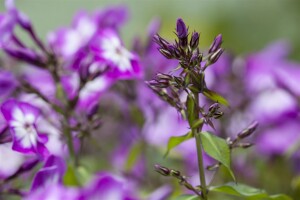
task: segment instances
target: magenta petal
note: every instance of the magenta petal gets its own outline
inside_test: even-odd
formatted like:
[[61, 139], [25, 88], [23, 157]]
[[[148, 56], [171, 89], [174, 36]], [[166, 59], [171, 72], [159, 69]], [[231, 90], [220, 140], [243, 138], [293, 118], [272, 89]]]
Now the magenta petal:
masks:
[[12, 111], [17, 105], [17, 101], [13, 99], [9, 99], [11, 100], [8, 100], [2, 104], [1, 109], [1, 111], [6, 121], [8, 121], [8, 122], [12, 120]]

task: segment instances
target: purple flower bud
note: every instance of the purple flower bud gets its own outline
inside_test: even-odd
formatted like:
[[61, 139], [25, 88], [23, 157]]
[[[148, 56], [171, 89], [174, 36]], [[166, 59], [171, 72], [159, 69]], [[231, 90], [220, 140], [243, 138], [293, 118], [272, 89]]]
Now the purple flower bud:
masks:
[[216, 111], [218, 112], [214, 113], [213, 117], [215, 118], [213, 119], [218, 119], [222, 117], [224, 114], [224, 113], [220, 111]]
[[184, 22], [180, 17], [177, 21], [176, 31], [177, 33], [178, 38], [181, 39], [187, 37], [188, 33], [188, 31]]
[[160, 53], [166, 57], [166, 58], [170, 59], [174, 58], [173, 57], [172, 53], [165, 49], [161, 48], [159, 48]]
[[167, 48], [169, 44], [169, 42], [168, 42], [159, 35], [157, 34], [153, 36], [153, 38], [154, 42], [158, 44], [159, 46], [163, 48]]
[[199, 55], [197, 54], [193, 54], [191, 58], [191, 61], [190, 61], [192, 65], [193, 66], [197, 65], [199, 62]]
[[199, 43], [199, 33], [197, 32], [193, 32], [190, 42], [190, 47], [193, 49], [197, 48]]
[[245, 138], [249, 136], [255, 131], [258, 126], [258, 122], [256, 121], [253, 122], [245, 129], [238, 134], [238, 137], [241, 139]]
[[165, 176], [169, 176], [170, 174], [170, 170], [168, 168], [161, 166], [157, 164], [154, 166], [155, 170], [156, 171], [161, 174]]
[[209, 107], [209, 111], [210, 113], [214, 113], [220, 108], [219, 103], [215, 103], [213, 104]]
[[220, 47], [222, 43], [222, 36], [220, 33], [219, 35], [215, 37], [214, 41], [210, 47], [209, 52], [210, 53], [217, 51]]
[[218, 49], [218, 50], [209, 57], [210, 64], [216, 63], [222, 54], [224, 50], [221, 48]]

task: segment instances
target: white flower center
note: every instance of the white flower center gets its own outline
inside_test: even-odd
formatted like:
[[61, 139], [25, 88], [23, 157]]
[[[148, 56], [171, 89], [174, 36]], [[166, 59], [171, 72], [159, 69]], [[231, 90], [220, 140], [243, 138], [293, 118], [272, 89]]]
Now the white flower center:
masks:
[[19, 108], [15, 108], [12, 113], [12, 118], [13, 118], [10, 124], [13, 128], [15, 132], [15, 136], [17, 140], [17, 141], [21, 143], [23, 147], [28, 148], [32, 146], [36, 147], [37, 141], [37, 134], [36, 130], [34, 126], [35, 116], [31, 113], [23, 113]]

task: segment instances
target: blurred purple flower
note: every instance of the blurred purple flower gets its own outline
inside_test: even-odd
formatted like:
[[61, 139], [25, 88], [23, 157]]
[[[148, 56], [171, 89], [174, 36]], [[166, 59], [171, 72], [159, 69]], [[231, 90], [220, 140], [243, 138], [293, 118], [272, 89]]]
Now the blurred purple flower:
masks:
[[24, 154], [22, 154], [18, 152], [12, 150], [12, 143], [8, 143], [4, 144], [1, 144], [0, 147], [0, 163], [1, 161], [0, 170], [0, 178], [3, 179], [7, 178], [16, 173], [18, 170], [22, 165], [25, 160]]
[[20, 152], [25, 153], [36, 153], [41, 156], [48, 156], [48, 151], [44, 144], [48, 141], [48, 137], [44, 134], [39, 133], [36, 127], [36, 122], [40, 114], [40, 110], [34, 106], [27, 103], [17, 101], [17, 100], [12, 99], [3, 103], [1, 107], [2, 113], [10, 128], [13, 139], [13, 149]]
[[90, 184], [82, 190], [79, 200], [101, 199], [112, 200], [133, 200], [136, 199], [132, 197], [132, 193], [131, 188], [129, 188], [128, 182], [120, 177], [107, 173], [99, 173]]
[[45, 164], [42, 169], [39, 170], [35, 175], [31, 188], [31, 192], [34, 192], [38, 190], [44, 190], [53, 185], [61, 184], [62, 183], [62, 179], [66, 168], [64, 160], [60, 157], [54, 156], [49, 156]]
[[143, 74], [137, 55], [134, 54], [126, 49], [123, 45], [120, 38], [114, 30], [110, 29], [105, 29], [97, 33], [91, 45], [91, 49], [95, 56], [96, 60], [101, 61], [105, 63], [110, 66], [110, 68], [107, 74], [111, 77], [114, 78], [124, 79], [141, 78]]

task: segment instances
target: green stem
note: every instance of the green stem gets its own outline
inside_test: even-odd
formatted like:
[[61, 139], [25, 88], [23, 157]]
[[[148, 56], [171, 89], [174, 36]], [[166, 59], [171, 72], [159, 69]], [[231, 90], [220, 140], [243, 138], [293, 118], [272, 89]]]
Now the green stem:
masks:
[[[199, 176], [201, 187], [203, 200], [207, 200], [207, 190], [205, 177], [204, 166], [202, 151], [202, 144], [200, 136], [201, 128], [202, 130], [202, 124], [200, 127], [192, 129], [193, 135], [195, 136], [196, 142], [197, 152], [198, 162]], [[195, 115], [194, 119], [195, 121], [199, 119], [199, 98], [198, 93], [193, 93], [195, 100]]]
[[72, 164], [75, 166], [77, 166], [78, 162], [77, 158], [76, 157], [74, 147], [72, 134], [70, 130], [66, 125], [64, 128], [64, 132], [67, 138], [67, 143], [70, 156]]

